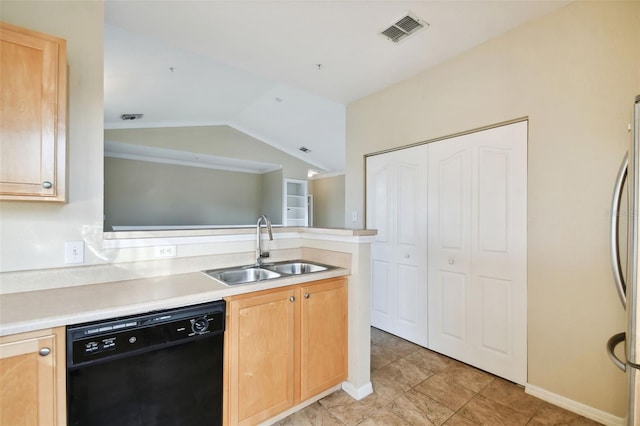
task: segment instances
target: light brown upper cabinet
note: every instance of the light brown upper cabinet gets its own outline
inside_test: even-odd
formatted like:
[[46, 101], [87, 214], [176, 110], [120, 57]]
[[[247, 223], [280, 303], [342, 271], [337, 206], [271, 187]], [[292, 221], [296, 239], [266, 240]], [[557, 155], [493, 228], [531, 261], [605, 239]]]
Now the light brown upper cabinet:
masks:
[[66, 119], [67, 97], [66, 40], [0, 22], [0, 200], [28, 200], [66, 202]]

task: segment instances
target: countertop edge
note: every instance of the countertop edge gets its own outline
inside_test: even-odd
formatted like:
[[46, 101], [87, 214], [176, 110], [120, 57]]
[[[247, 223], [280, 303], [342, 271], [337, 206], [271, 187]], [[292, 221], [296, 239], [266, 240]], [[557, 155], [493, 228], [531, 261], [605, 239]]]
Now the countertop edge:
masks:
[[[325, 279], [350, 275], [349, 269], [335, 267], [327, 271], [277, 278], [256, 283], [228, 286], [200, 272], [195, 272], [159, 277], [120, 281], [109, 283], [93, 284], [55, 289], [0, 295], [1, 316], [0, 321], [0, 337], [21, 333], [124, 316], [209, 302], [235, 295], [295, 285]], [[179, 282], [185, 280], [193, 282], [193, 290], [182, 288], [183, 294], [175, 296], [153, 298], [154, 291], [147, 299], [139, 298], [128, 305], [117, 302], [123, 298], [127, 285], [142, 287], [146, 290], [148, 286], [171, 286], [172, 277]], [[49, 302], [75, 301], [77, 297], [86, 297], [91, 289], [108, 290], [108, 285], [114, 285], [111, 304], [104, 300], [93, 300], [93, 308], [90, 302], [78, 312], [66, 312], [63, 306], [42, 309]], [[27, 300], [24, 307], [11, 306], [12, 300]], [[26, 317], [18, 320], [11, 320], [12, 315]], [[33, 313], [31, 317], [24, 312]], [[99, 307], [97, 301], [104, 305]], [[55, 295], [55, 298], [49, 298], [50, 295]], [[210, 285], [211, 289], [205, 289]]]

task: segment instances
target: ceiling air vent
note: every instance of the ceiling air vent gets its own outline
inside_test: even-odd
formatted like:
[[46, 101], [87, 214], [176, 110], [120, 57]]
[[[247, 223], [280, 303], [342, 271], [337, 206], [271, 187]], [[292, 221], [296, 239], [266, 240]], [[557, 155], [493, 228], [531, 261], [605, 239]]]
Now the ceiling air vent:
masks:
[[409, 13], [403, 17], [386, 29], [380, 32], [380, 34], [386, 37], [390, 40], [396, 43], [402, 39], [416, 32], [421, 29], [429, 26], [429, 24], [410, 13]]
[[142, 118], [143, 116], [143, 114], [122, 114], [121, 117], [122, 120], [127, 121], [137, 120]]

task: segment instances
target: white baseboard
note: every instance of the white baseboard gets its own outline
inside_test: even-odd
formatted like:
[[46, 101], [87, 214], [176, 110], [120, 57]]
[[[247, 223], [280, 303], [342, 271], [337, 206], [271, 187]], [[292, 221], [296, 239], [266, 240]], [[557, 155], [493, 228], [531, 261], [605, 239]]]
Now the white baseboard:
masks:
[[607, 426], [626, 426], [624, 419], [586, 405], [527, 383], [525, 389], [525, 393], [529, 394], [536, 397], [567, 410], [583, 416], [601, 423]]
[[373, 390], [371, 382], [369, 382], [361, 387], [357, 388], [349, 382], [343, 382], [342, 389], [353, 398], [356, 400], [360, 400], [373, 393]]

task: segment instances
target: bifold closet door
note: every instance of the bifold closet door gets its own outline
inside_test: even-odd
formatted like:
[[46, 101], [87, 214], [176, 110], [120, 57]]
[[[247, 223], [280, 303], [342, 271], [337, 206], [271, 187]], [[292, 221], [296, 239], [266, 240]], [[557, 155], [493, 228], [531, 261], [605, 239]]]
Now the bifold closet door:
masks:
[[367, 158], [367, 228], [379, 230], [371, 249], [372, 265], [372, 291], [371, 322], [373, 326], [427, 347], [427, 252], [427, 178], [428, 148], [425, 145], [373, 156]]
[[428, 222], [429, 256], [429, 347], [435, 350], [520, 384], [526, 383], [526, 341], [527, 337], [526, 268], [527, 121], [503, 126], [429, 144]]

